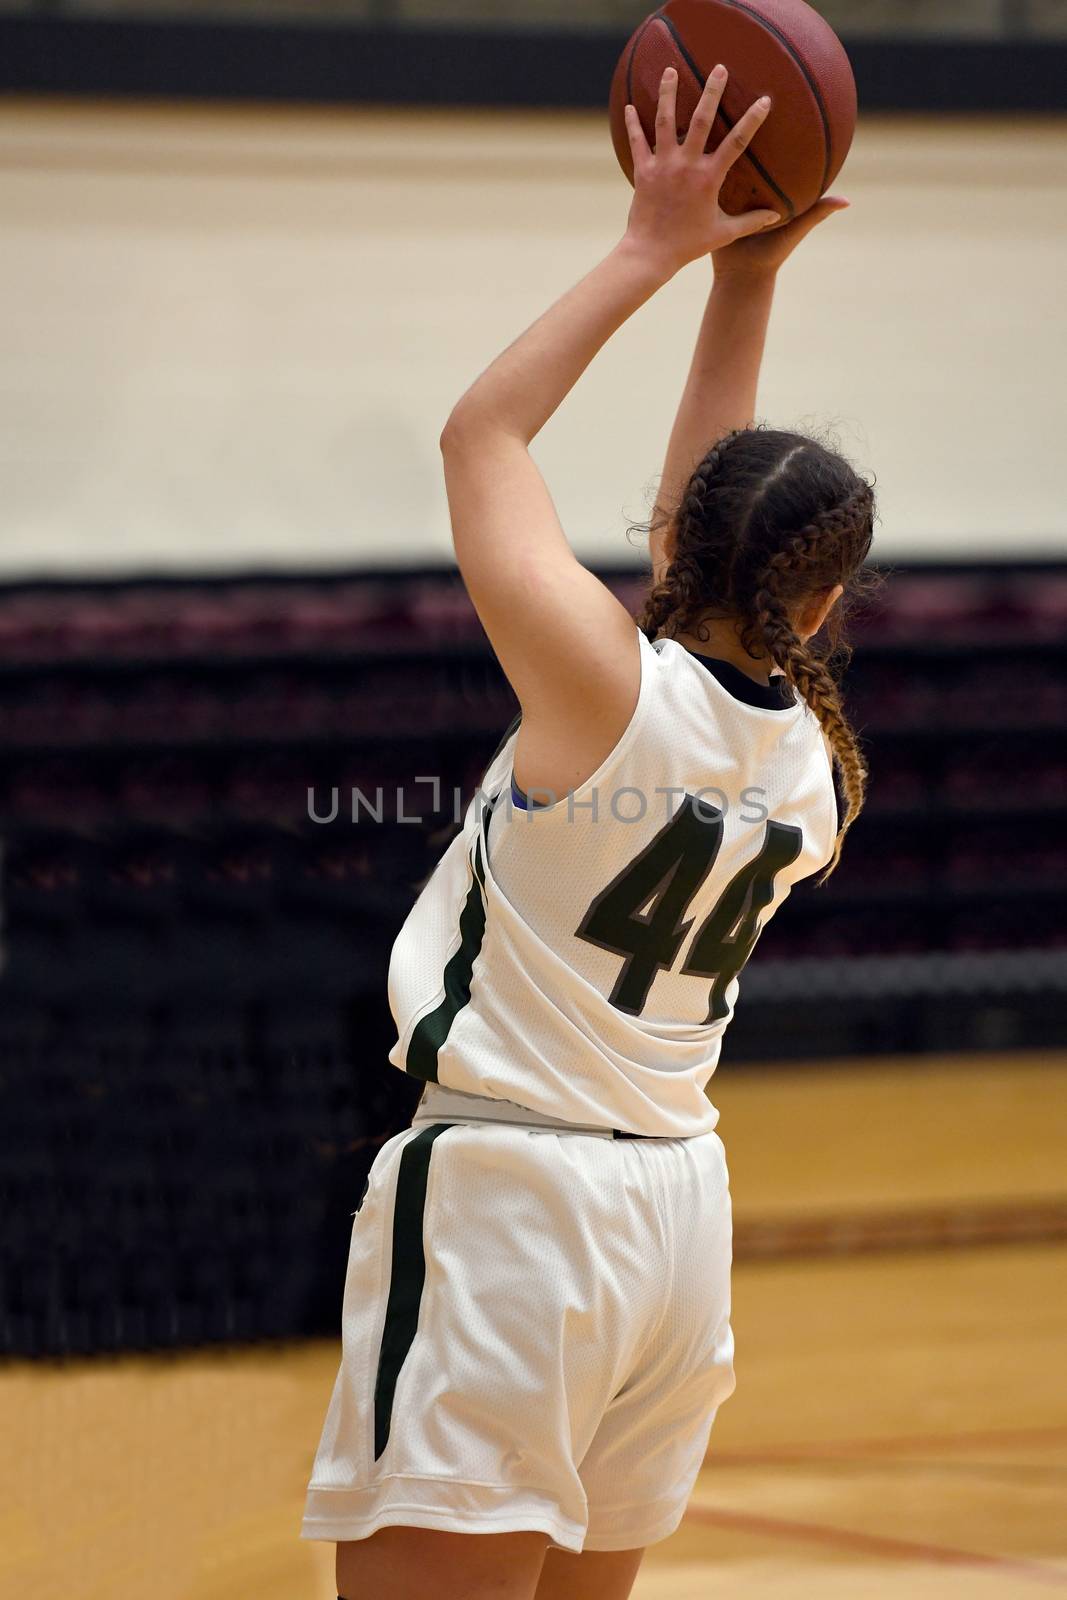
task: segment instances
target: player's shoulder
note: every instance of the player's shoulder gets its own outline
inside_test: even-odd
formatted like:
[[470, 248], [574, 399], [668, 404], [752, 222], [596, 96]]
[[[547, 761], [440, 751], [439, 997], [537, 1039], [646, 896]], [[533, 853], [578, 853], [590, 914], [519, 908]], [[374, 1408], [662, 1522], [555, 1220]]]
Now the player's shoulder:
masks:
[[696, 651], [671, 639], [659, 639], [650, 647], [654, 653], [660, 681], [706, 699], [708, 703], [740, 708], [743, 715], [747, 711], [772, 713], [772, 720], [786, 725], [799, 720], [807, 707], [782, 674], [773, 674], [769, 683], [760, 683], [730, 661]]

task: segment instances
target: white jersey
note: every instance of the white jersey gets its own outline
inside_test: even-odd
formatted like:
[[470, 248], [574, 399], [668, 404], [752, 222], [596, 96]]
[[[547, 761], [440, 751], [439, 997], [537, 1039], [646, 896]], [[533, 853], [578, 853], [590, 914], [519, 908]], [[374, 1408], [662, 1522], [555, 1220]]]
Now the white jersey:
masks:
[[567, 796], [520, 795], [511, 777], [517, 728], [498, 750], [456, 836], [427, 882], [393, 946], [389, 977], [390, 1003], [399, 1036], [389, 1060], [412, 1075], [462, 1092], [510, 1102], [570, 1122], [649, 1135], [694, 1136], [714, 1128], [718, 1114], [705, 1094], [738, 993], [738, 976], [761, 931], [796, 882], [818, 871], [831, 857], [838, 823], [829, 747], [818, 721], [778, 674], [762, 686], [728, 663], [696, 655], [672, 640], [649, 641], [640, 633], [641, 683], [635, 713], [617, 744], [591, 779]]

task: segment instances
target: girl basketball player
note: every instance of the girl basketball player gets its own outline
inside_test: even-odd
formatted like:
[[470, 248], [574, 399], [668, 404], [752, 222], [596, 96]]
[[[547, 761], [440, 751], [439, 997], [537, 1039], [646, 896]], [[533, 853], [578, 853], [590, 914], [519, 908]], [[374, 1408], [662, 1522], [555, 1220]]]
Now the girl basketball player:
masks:
[[[678, 141], [673, 71], [662, 78], [654, 152], [628, 107], [637, 184], [625, 236], [603, 261], [493, 363], [456, 406], [441, 439], [457, 555], [471, 597], [521, 705], [521, 719], [488, 768], [482, 791], [411, 912], [392, 953], [389, 996], [400, 1036], [390, 1060], [426, 1083], [413, 1123], [379, 1150], [353, 1228], [343, 1307], [343, 1353], [308, 1491], [302, 1536], [337, 1541], [337, 1591], [344, 1600], [624, 1600], [646, 1547], [676, 1530], [702, 1462], [716, 1408], [734, 1387], [729, 1313], [730, 1203], [716, 1111], [704, 1095], [737, 994], [739, 973], [765, 923], [798, 880], [832, 866], [862, 801], [865, 770], [827, 668], [809, 644], [861, 567], [872, 535], [872, 491], [842, 459], [801, 436], [749, 428], [776, 270], [811, 227], [845, 202], [827, 200], [786, 228], [765, 233], [773, 213], [724, 214], [718, 188], [770, 109], [757, 101], [713, 154], [704, 154], [726, 74], [715, 70], [684, 140]], [[571, 553], [528, 446], [611, 335], [684, 265], [711, 252], [716, 278], [669, 449], [653, 529], [654, 586], [640, 627]], [[831, 768], [836, 761], [846, 806], [839, 826]]]

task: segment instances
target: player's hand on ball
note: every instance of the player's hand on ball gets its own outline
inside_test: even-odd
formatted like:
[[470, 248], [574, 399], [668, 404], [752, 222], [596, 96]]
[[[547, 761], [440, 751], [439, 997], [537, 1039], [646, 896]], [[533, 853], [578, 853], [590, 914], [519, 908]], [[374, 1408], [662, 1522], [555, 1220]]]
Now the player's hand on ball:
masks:
[[850, 202], [842, 196], [826, 195], [804, 213], [783, 227], [742, 238], [712, 252], [716, 278], [766, 275], [774, 274], [807, 235], [830, 216], [848, 208]]
[[634, 167], [635, 192], [628, 220], [627, 237], [673, 270], [779, 222], [779, 213], [763, 209], [733, 216], [720, 209], [719, 192], [728, 173], [771, 111], [767, 96], [752, 104], [712, 154], [704, 153], [727, 79], [726, 69], [718, 65], [709, 77], [685, 138], [679, 142], [676, 111], [677, 71], [667, 67], [661, 81], [655, 128], [655, 150], [650, 148], [634, 105], [626, 105], [625, 116]]

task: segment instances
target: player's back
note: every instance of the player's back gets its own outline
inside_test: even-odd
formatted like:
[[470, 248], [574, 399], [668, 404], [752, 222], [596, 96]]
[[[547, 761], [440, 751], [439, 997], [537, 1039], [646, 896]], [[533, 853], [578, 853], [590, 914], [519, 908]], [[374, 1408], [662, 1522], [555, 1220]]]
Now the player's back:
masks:
[[828, 747], [818, 721], [778, 676], [762, 686], [728, 663], [697, 656], [670, 639], [650, 644], [641, 635], [641, 689], [632, 721], [600, 769], [570, 796], [519, 795], [512, 784], [515, 732], [492, 761], [476, 803], [409, 917], [394, 949], [389, 990], [400, 1037], [390, 1059], [409, 1071], [468, 1093], [505, 1099], [563, 1119], [657, 1134], [693, 1134], [714, 1126], [716, 1113], [703, 1093], [736, 999], [739, 973], [760, 931], [797, 881], [819, 870], [832, 856], [837, 819]]

